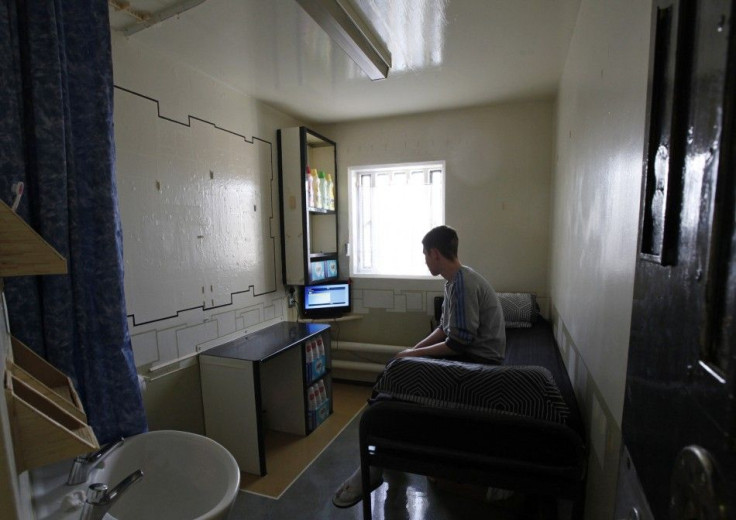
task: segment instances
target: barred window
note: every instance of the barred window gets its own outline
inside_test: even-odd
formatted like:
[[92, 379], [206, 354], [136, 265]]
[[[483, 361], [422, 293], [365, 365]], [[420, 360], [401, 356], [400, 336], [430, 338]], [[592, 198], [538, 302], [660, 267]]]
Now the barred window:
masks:
[[410, 277], [429, 277], [422, 252], [421, 240], [430, 229], [444, 223], [445, 166], [443, 162], [409, 163], [394, 165], [380, 165], [348, 168], [350, 184], [350, 234], [351, 276]]

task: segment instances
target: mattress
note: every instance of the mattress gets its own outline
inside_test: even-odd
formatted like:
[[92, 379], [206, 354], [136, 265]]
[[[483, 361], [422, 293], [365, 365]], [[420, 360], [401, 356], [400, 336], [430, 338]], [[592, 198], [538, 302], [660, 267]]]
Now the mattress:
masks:
[[544, 367], [549, 371], [569, 411], [569, 415], [566, 423], [570, 427], [584, 439], [583, 425], [575, 394], [560, 353], [555, 342], [551, 324], [542, 318], [538, 318], [533, 324], [531, 328], [506, 330], [507, 346], [504, 366], [527, 366], [532, 365]]

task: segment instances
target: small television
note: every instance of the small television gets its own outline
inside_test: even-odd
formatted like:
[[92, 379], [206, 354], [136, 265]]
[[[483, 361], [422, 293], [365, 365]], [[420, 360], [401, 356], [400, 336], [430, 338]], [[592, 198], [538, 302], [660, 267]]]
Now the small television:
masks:
[[302, 311], [302, 317], [312, 319], [326, 319], [339, 317], [351, 311], [351, 295], [349, 282], [345, 281], [332, 281], [319, 284], [303, 286], [301, 295]]

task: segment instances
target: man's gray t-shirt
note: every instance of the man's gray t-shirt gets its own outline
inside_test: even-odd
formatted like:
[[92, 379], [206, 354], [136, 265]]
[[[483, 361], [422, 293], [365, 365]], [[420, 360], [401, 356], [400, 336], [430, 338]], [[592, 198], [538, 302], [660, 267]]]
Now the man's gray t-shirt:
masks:
[[480, 362], [499, 364], [504, 360], [506, 342], [503, 312], [497, 295], [488, 281], [472, 269], [463, 265], [456, 274], [453, 280], [445, 282], [445, 294], [440, 325], [447, 337], [446, 342], [447, 346], [459, 354], [465, 355]]

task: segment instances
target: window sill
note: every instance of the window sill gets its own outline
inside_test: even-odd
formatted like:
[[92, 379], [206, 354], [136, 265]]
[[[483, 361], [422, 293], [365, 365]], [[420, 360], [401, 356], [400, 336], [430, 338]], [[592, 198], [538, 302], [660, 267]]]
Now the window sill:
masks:
[[413, 276], [409, 275], [398, 275], [376, 274], [357, 274], [351, 273], [350, 276], [353, 279], [375, 279], [380, 280], [384, 279], [389, 280], [423, 281], [432, 281], [441, 279], [441, 276], [421, 275], [417, 275]]

